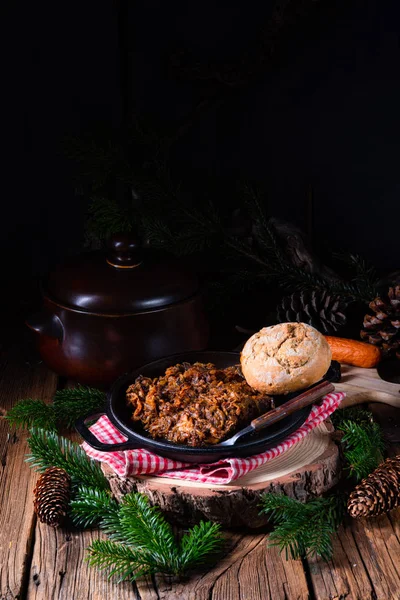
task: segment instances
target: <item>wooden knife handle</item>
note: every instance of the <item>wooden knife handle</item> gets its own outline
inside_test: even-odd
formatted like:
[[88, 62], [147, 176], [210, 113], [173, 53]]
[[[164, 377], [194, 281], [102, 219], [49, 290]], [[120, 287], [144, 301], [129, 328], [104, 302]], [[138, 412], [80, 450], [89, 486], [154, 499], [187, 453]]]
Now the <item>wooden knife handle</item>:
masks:
[[327, 381], [323, 381], [280, 406], [251, 421], [251, 425], [256, 431], [270, 425], [303, 408], [312, 404], [317, 400], [329, 393], [333, 392], [335, 388], [333, 384]]

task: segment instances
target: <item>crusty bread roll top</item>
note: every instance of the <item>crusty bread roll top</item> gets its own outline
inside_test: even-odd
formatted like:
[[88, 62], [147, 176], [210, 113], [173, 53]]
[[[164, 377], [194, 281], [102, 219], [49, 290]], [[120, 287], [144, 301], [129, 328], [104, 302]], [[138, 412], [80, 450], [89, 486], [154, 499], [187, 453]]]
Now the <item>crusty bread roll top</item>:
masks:
[[250, 386], [257, 390], [272, 394], [284, 394], [306, 388], [320, 380], [328, 370], [331, 362], [331, 349], [324, 336], [311, 326], [304, 323], [284, 323], [264, 328], [252, 336], [246, 343], [241, 354], [241, 365], [244, 376]]

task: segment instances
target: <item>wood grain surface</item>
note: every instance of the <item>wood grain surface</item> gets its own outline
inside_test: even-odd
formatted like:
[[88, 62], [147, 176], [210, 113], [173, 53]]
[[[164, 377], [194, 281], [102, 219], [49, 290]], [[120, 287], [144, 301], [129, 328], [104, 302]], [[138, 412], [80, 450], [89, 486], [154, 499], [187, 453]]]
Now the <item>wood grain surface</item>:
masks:
[[[0, 600], [237, 600], [400, 600], [400, 509], [373, 520], [347, 520], [334, 539], [335, 552], [332, 560], [327, 563], [313, 559], [302, 561], [285, 560], [276, 548], [268, 548], [268, 532], [261, 530], [253, 533], [246, 531], [225, 531], [227, 543], [223, 556], [210, 568], [179, 581], [163, 576], [142, 579], [135, 584], [108, 581], [107, 576], [88, 567], [84, 559], [86, 546], [101, 535], [98, 531], [79, 532], [61, 528], [56, 530], [36, 522], [32, 508], [32, 491], [36, 477], [24, 462], [27, 447], [25, 435], [10, 436], [7, 423], [0, 417]], [[0, 364], [0, 406], [3, 413], [17, 400], [24, 397], [51, 398], [56, 386], [56, 377], [42, 366], [30, 367], [18, 361], [18, 357], [3, 358]], [[385, 431], [390, 455], [400, 452], [400, 410], [383, 404], [370, 405]]]
[[[261, 495], [265, 493], [281, 493], [305, 502], [324, 493], [339, 482], [342, 469], [342, 462], [337, 442], [333, 438], [335, 433], [331, 423], [323, 423], [308, 436], [285, 453], [263, 466], [229, 484], [223, 485], [201, 484], [178, 479], [162, 478], [151, 476], [129, 477], [124, 480], [117, 476], [106, 463], [102, 463], [103, 471], [109, 481], [112, 492], [118, 500], [129, 492], [136, 491], [145, 494], [152, 504], [158, 504], [170, 520], [183, 527], [196, 524], [202, 519], [208, 519], [228, 528], [246, 527], [256, 529], [268, 523], [267, 515], [261, 515], [259, 507]], [[282, 470], [282, 465], [289, 466], [289, 473]]]
[[[32, 495], [37, 475], [25, 464], [25, 456], [28, 450], [25, 433], [14, 434], [2, 417], [0, 423], [0, 600], [9, 600], [23, 597], [31, 557], [34, 538], [35, 517], [33, 511]], [[33, 368], [26, 365], [16, 352], [2, 358], [0, 365], [0, 408], [2, 415], [19, 399], [28, 397], [46, 399], [51, 399], [56, 389], [57, 377], [42, 366]]]
[[376, 368], [362, 368], [345, 365], [342, 365], [342, 375], [340, 383], [334, 385], [337, 390], [346, 392], [346, 397], [342, 403], [342, 407], [348, 407], [367, 402], [380, 403], [392, 406], [396, 408], [400, 408], [400, 384], [386, 381], [380, 378]]

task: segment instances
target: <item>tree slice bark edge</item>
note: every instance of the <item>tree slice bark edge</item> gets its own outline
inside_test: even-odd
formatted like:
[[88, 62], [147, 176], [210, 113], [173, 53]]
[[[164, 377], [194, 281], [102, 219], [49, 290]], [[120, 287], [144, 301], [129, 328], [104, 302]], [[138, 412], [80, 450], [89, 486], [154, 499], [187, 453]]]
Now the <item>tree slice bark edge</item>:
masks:
[[128, 493], [135, 491], [145, 494], [153, 505], [159, 505], [166, 516], [171, 522], [184, 527], [192, 526], [205, 518], [228, 528], [245, 526], [254, 529], [268, 524], [268, 517], [258, 514], [261, 495], [265, 493], [280, 493], [304, 502], [321, 495], [338, 483], [341, 473], [341, 459], [338, 446], [331, 437], [327, 450], [314, 462], [279, 479], [244, 487], [234, 485], [209, 488], [188, 487], [184, 481], [165, 484], [162, 478], [132, 477], [121, 479], [103, 462], [103, 471], [109, 481], [112, 492], [119, 502]]

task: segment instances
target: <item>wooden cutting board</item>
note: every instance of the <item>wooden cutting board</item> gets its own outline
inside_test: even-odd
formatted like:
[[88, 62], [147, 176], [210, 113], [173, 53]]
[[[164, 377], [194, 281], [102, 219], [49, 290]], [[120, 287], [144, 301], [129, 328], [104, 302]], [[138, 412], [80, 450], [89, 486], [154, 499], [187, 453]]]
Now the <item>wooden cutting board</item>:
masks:
[[348, 407], [367, 402], [381, 402], [395, 407], [400, 409], [400, 383], [390, 383], [380, 378], [376, 368], [366, 369], [342, 365], [342, 375], [340, 383], [335, 384], [336, 390], [346, 392], [346, 397], [342, 404], [342, 408]]
[[[332, 424], [328, 421], [320, 425], [305, 438], [287, 452], [230, 484], [214, 485], [193, 483], [182, 480], [163, 478], [152, 476], [131, 477], [125, 480], [120, 479], [105, 465], [104, 470], [117, 499], [131, 491], [139, 491], [147, 495], [152, 503], [159, 505], [171, 520], [182, 526], [188, 526], [205, 518], [219, 523], [226, 527], [246, 526], [252, 528], [257, 528], [267, 523], [267, 518], [259, 514], [260, 494], [271, 492], [279, 492], [306, 502], [311, 498], [323, 494], [338, 482], [341, 474], [341, 457]], [[382, 402], [400, 408], [400, 384], [389, 383], [381, 379], [375, 369], [364, 369], [342, 365], [342, 381], [334, 385], [337, 390], [346, 392], [346, 397], [342, 404], [342, 408], [366, 402]]]

